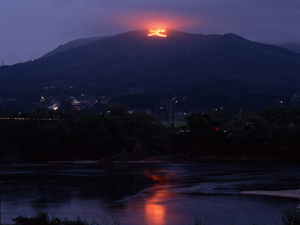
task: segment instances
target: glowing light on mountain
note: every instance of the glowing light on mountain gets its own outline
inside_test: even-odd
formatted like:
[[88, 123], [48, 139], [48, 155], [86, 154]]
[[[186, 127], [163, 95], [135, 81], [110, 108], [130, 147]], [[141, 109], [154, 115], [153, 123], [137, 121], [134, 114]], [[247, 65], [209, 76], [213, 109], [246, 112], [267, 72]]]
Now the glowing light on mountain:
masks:
[[181, 31], [186, 32], [190, 29], [204, 25], [203, 24], [204, 20], [199, 20], [192, 17], [189, 17], [170, 13], [157, 11], [153, 12], [152, 10], [147, 12], [141, 12], [133, 14], [125, 14], [122, 16], [122, 20], [119, 20], [120, 16], [116, 17], [116, 20], [113, 21], [113, 23], [117, 24], [123, 28], [124, 28], [124, 31], [133, 30], [143, 30], [147, 27], [147, 31], [146, 35], [150, 34], [149, 30], [166, 29], [166, 33], [159, 32], [160, 34], [164, 34], [169, 37], [173, 35], [168, 33], [168, 29]]
[[164, 37], [168, 37], [166, 36], [168, 35], [164, 34], [161, 33], [165, 33], [165, 29], [159, 29], [155, 30], [149, 30], [150, 34], [149, 32], [148, 36], [155, 36]]

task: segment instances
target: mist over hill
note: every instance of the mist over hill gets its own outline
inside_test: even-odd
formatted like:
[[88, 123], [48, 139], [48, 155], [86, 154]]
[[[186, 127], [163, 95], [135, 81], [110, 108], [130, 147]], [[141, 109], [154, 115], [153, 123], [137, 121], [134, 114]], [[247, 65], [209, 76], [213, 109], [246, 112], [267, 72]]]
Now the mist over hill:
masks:
[[[102, 38], [98, 40], [88, 39], [92, 43], [80, 44], [70, 48], [64, 48], [60, 47], [41, 58], [34, 61], [7, 66], [0, 67], [0, 97], [5, 98], [12, 98], [25, 99], [32, 101], [43, 96], [66, 96], [84, 94], [91, 96], [115, 95], [125, 94], [132, 90], [138, 89], [148, 93], [170, 93], [183, 96], [190, 95], [196, 96], [200, 94], [204, 101], [211, 101], [211, 96], [205, 97], [205, 93], [210, 93], [216, 86], [220, 86], [213, 92], [218, 94], [220, 100], [226, 91], [234, 98], [226, 100], [231, 101], [244, 92], [264, 90], [277, 90], [281, 88], [296, 88], [300, 82], [300, 54], [280, 47], [253, 42], [235, 34], [213, 35], [191, 34], [173, 30], [166, 30], [167, 37], [148, 36], [148, 29], [128, 32], [109, 37]], [[239, 104], [233, 104], [236, 109]], [[48, 90], [50, 86], [55, 88]]]
[[104, 39], [108, 37], [109, 36], [102, 36], [100, 37], [96, 37], [84, 38], [76, 39], [65, 44], [63, 44], [59, 46], [55, 49], [42, 56], [43, 57], [48, 57], [56, 54], [57, 53], [71, 49], [76, 48], [80, 46], [92, 43], [96, 41]]

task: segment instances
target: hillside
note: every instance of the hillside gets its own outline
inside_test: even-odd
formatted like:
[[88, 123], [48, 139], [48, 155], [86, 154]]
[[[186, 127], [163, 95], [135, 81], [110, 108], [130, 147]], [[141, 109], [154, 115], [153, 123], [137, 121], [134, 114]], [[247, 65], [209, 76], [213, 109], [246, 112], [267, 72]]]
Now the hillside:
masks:
[[[45, 90], [45, 86], [55, 85], [55, 90], [51, 90], [51, 95], [66, 95], [84, 93], [95, 96], [112, 95], [119, 93], [126, 93], [131, 88], [139, 88], [145, 91], [162, 93], [169, 92], [175, 93], [184, 92], [191, 89], [196, 90], [200, 88], [202, 83], [208, 80], [235, 80], [242, 83], [246, 86], [266, 88], [289, 87], [297, 86], [300, 81], [300, 54], [280, 47], [253, 42], [234, 34], [214, 35], [191, 34], [167, 29], [167, 37], [148, 36], [148, 30], [140, 30], [120, 34], [64, 51], [59, 52], [54, 55], [25, 63], [0, 67], [0, 96], [5, 97], [36, 99], [43, 95], [49, 95], [49, 91]], [[70, 90], [70, 86], [76, 86], [76, 91]]]
[[55, 49], [49, 52], [43, 56], [41, 57], [48, 57], [56, 54], [57, 53], [61, 52], [75, 48], [79, 47], [80, 46], [86, 45], [97, 41], [100, 40], [107, 38], [109, 36], [100, 36], [102, 37], [97, 37], [83, 38], [77, 39], [69, 42], [65, 44], [63, 44], [59, 46]]

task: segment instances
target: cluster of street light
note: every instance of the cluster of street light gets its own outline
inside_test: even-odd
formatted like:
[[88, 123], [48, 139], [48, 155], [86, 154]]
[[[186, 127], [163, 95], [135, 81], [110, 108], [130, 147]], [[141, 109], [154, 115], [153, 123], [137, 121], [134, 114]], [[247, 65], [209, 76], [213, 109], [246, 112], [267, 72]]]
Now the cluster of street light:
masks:
[[57, 120], [61, 120], [63, 119], [49, 118], [31, 118], [15, 117], [0, 117], [0, 120], [35, 120], [44, 121]]

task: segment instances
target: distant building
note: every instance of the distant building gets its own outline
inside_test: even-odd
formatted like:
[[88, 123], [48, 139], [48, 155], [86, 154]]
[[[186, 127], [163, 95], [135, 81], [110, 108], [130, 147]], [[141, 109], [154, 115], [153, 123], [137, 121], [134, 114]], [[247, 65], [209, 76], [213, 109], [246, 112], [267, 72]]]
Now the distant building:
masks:
[[101, 99], [100, 103], [104, 105], [108, 104], [110, 102], [111, 98], [110, 97], [102, 96]]
[[140, 87], [132, 87], [134, 88], [129, 88], [130, 92], [130, 93], [134, 94], [143, 93], [144, 91], [144, 89]]
[[148, 109], [144, 111], [146, 114], [152, 115], [152, 110]]

